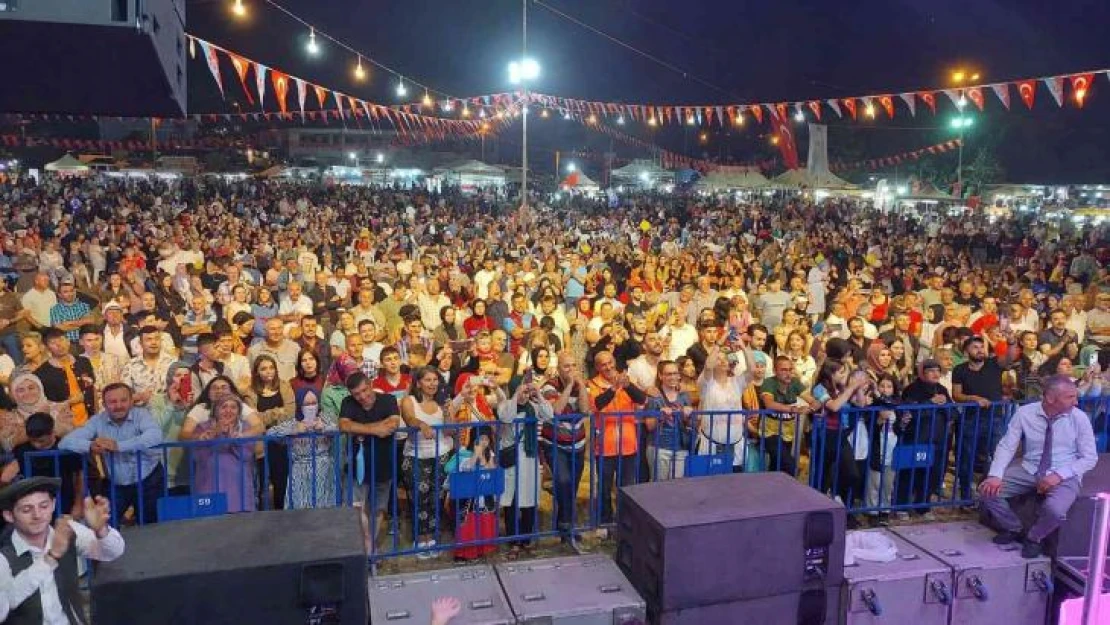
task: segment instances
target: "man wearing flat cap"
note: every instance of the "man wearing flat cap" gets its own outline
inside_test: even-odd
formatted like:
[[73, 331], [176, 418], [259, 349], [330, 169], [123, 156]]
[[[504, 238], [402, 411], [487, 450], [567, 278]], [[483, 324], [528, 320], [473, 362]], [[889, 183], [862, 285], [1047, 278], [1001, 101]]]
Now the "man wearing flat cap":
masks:
[[0, 510], [9, 526], [0, 537], [0, 579], [9, 580], [0, 590], [0, 619], [5, 606], [9, 611], [4, 623], [10, 625], [83, 625], [87, 623], [78, 586], [78, 556], [101, 561], [113, 561], [124, 553], [124, 540], [116, 529], [109, 527], [110, 505], [107, 499], [100, 497], [85, 499], [82, 524], [63, 514], [52, 527], [56, 496], [61, 483], [58, 478], [33, 477], [15, 483], [0, 491]]

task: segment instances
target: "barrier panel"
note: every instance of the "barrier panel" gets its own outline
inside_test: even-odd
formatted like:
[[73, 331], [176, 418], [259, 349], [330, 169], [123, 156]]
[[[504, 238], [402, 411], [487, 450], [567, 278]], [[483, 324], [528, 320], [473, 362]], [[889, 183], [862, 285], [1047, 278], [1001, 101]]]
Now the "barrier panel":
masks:
[[[975, 505], [975, 488], [985, 473], [994, 450], [1017, 406], [1009, 401], [992, 404], [894, 405], [844, 408], [838, 415], [779, 414], [772, 411], [692, 411], [674, 410], [544, 416], [525, 413], [517, 418], [399, 429], [390, 437], [355, 436], [334, 432], [166, 443], [142, 452], [81, 455], [54, 450], [31, 452], [24, 458], [23, 475], [52, 475], [65, 479], [57, 513], [78, 513], [84, 494], [101, 494], [113, 500], [113, 524], [160, 522], [281, 507], [361, 506], [374, 559], [411, 555], [426, 559], [447, 551], [458, 560], [478, 559], [504, 543], [517, 550], [548, 536], [573, 544], [586, 532], [611, 528], [618, 516], [616, 489], [622, 485], [736, 472], [782, 471], [841, 501], [853, 515], [927, 514], [934, 508]], [[1081, 398], [1080, 406], [1092, 419], [1100, 452], [1107, 452], [1109, 397]]]

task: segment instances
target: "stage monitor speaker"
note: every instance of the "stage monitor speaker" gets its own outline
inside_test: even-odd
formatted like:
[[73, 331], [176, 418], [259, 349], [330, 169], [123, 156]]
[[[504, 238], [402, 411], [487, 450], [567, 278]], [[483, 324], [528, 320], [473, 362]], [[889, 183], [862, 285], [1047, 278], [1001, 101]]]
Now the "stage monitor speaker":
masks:
[[92, 616], [95, 623], [127, 623], [131, 625], [254, 625], [303, 625], [308, 624], [365, 625], [368, 618], [367, 593], [367, 558], [357, 509], [334, 508], [330, 509], [260, 512], [151, 525], [125, 531], [126, 553], [117, 561], [100, 565], [92, 577]]
[[189, 44], [185, 31], [185, 0], [0, 0], [0, 58], [8, 59], [0, 92], [0, 112], [141, 117], [181, 117], [187, 113], [187, 57]]

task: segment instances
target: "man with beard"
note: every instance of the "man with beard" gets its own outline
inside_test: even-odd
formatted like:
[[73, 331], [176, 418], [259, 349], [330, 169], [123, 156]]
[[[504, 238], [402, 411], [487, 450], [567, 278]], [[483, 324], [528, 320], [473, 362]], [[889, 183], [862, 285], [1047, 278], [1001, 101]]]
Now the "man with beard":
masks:
[[1004, 368], [997, 358], [987, 356], [988, 351], [984, 339], [978, 336], [973, 336], [962, 342], [967, 361], [955, 367], [952, 378], [954, 400], [959, 403], [974, 403], [978, 406], [965, 408], [956, 425], [956, 437], [961, 447], [957, 457], [961, 459], [957, 474], [961, 497], [970, 499], [974, 472], [981, 473], [986, 470], [990, 452], [1004, 432], [1004, 408], [998, 404], [1003, 398], [1002, 375]]

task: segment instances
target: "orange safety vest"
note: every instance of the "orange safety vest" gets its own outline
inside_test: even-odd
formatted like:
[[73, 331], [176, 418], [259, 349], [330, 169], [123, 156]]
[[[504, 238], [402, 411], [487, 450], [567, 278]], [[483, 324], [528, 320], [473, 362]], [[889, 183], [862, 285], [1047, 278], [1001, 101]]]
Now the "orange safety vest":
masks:
[[[600, 437], [595, 437], [595, 453], [606, 457], [634, 455], [638, 449], [637, 422], [634, 412], [637, 407], [624, 389], [617, 390], [613, 399], [600, 413], [596, 406], [596, 398], [610, 389], [611, 385], [599, 376], [589, 381], [589, 392], [592, 405], [599, 421], [597, 426], [601, 431]], [[607, 416], [610, 412], [614, 416]]]

